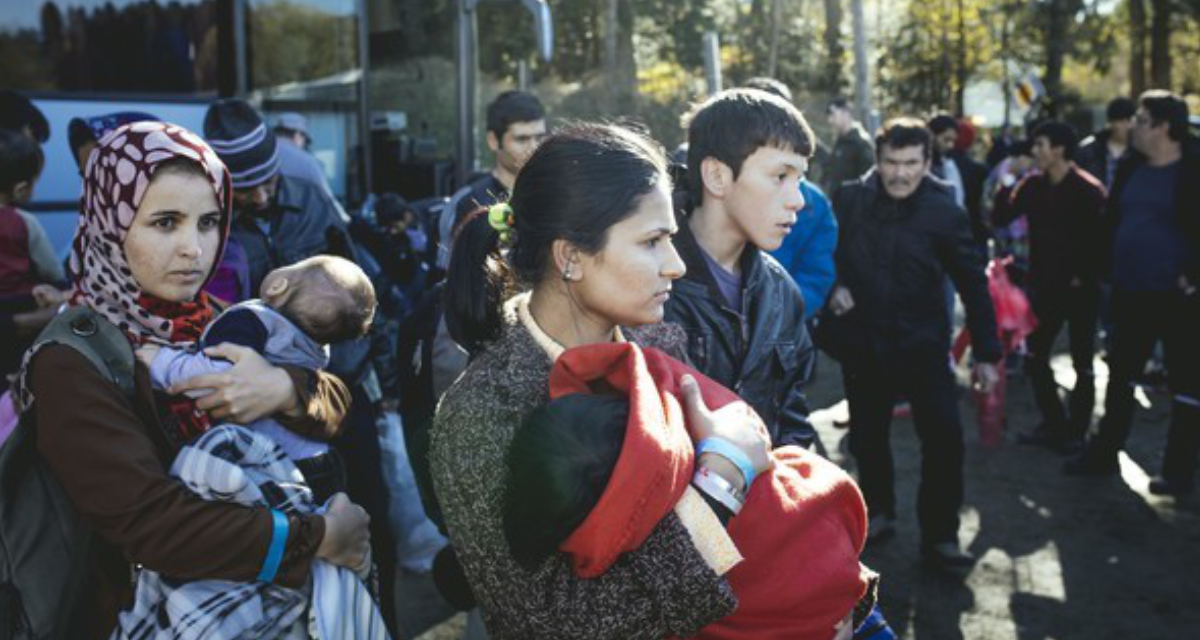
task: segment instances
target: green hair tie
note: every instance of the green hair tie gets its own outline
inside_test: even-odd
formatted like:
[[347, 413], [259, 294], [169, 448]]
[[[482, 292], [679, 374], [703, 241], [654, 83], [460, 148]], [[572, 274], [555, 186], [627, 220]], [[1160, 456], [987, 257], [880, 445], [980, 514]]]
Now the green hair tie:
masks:
[[513, 209], [507, 202], [501, 202], [491, 206], [488, 210], [487, 216], [489, 224], [493, 229], [497, 231], [502, 242], [507, 243], [511, 240], [511, 234], [515, 221]]

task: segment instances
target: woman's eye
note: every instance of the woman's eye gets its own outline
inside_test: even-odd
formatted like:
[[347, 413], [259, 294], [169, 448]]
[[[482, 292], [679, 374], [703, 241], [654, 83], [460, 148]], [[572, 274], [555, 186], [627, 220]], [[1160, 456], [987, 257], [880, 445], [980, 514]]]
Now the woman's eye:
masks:
[[660, 243], [662, 239], [661, 237], [657, 237], [647, 240], [645, 244], [650, 248], [656, 248]]
[[200, 224], [201, 229], [209, 229], [216, 228], [219, 224], [220, 220], [218, 215], [212, 215], [210, 216], [205, 216], [201, 219]]
[[152, 225], [160, 229], [169, 230], [175, 228], [175, 221], [173, 218], [165, 217], [163, 218], [159, 218], [153, 221]]

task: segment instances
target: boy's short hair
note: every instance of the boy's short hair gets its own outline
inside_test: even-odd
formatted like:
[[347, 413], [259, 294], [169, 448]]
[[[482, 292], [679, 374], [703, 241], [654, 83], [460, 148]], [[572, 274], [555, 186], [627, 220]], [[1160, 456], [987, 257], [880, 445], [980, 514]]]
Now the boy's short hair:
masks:
[[503, 530], [513, 558], [524, 567], [533, 570], [555, 551], [584, 521], [597, 504], [609, 482], [623, 447], [629, 412], [629, 399], [623, 396], [571, 394], [553, 400], [533, 411], [514, 435], [506, 460], [508, 479], [502, 506]]
[[814, 135], [801, 112], [789, 102], [771, 93], [753, 89], [732, 89], [717, 94], [692, 109], [683, 119], [688, 133], [688, 184], [693, 206], [703, 202], [702, 160], [711, 157], [731, 167], [735, 180], [745, 160], [763, 146], [792, 151], [807, 158], [812, 156]]
[[932, 133], [936, 135], [951, 129], [958, 130], [958, 120], [949, 114], [937, 114], [928, 121], [928, 127]]
[[361, 268], [351, 261], [336, 256], [316, 256], [296, 264], [301, 268], [297, 277], [288, 283], [288, 294], [279, 311], [318, 343], [329, 344], [362, 337], [369, 329], [375, 315], [376, 299], [373, 285]]
[[885, 146], [892, 149], [898, 149], [916, 146], [921, 146], [924, 160], [930, 160], [932, 152], [932, 135], [930, 130], [921, 120], [911, 117], [900, 117], [886, 121], [882, 127], [876, 139], [876, 146], [877, 154], [881, 154]]
[[1106, 120], [1110, 122], [1118, 120], [1127, 120], [1133, 118], [1136, 112], [1137, 106], [1135, 102], [1130, 98], [1123, 96], [1112, 99], [1108, 104], [1106, 108]]
[[1050, 120], [1039, 125], [1033, 132], [1032, 138], [1045, 137], [1048, 141], [1051, 147], [1061, 147], [1064, 151], [1064, 159], [1069, 160], [1073, 159], [1078, 143], [1078, 137], [1073, 127], [1062, 121]]
[[500, 94], [488, 105], [486, 114], [487, 130], [495, 135], [499, 144], [503, 146], [503, 138], [509, 127], [514, 123], [529, 122], [544, 120], [546, 116], [544, 107], [539, 99], [531, 93], [517, 90], [511, 90]]
[[1181, 97], [1166, 90], [1150, 90], [1141, 94], [1138, 100], [1139, 105], [1147, 112], [1156, 126], [1165, 122], [1169, 125], [1168, 134], [1173, 141], [1182, 141], [1188, 136], [1188, 120], [1189, 112], [1187, 104]]
[[22, 182], [32, 182], [37, 179], [43, 169], [44, 157], [40, 145], [21, 132], [8, 129], [0, 129], [0, 192], [11, 195], [15, 186]]
[[832, 114], [835, 110], [850, 111], [851, 107], [850, 101], [846, 98], [842, 97], [836, 97], [828, 103], [825, 110], [827, 115]]
[[793, 102], [793, 95], [789, 87], [782, 82], [774, 78], [763, 76], [750, 78], [743, 84], [743, 88], [764, 91], [775, 95], [789, 102]]

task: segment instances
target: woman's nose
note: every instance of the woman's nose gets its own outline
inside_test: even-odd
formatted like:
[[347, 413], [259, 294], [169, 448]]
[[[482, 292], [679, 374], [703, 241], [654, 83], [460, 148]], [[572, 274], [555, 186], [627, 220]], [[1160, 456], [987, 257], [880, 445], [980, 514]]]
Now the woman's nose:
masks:
[[686, 273], [686, 266], [680, 256], [673, 243], [674, 242], [668, 241], [667, 257], [661, 271], [662, 276], [673, 280], [683, 277]]

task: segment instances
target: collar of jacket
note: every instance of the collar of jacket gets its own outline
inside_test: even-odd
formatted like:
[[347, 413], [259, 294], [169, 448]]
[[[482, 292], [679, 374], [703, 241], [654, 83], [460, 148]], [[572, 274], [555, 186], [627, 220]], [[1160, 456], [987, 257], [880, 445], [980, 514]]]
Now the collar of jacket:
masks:
[[864, 189], [871, 194], [876, 204], [892, 204], [901, 217], [905, 217], [917, 209], [918, 205], [923, 205], [930, 196], [939, 195], [948, 199], [953, 203], [953, 187], [948, 183], [929, 173], [924, 176], [917, 188], [911, 195], [903, 200], [895, 200], [888, 195], [882, 184], [882, 179], [874, 167], [861, 180]]
[[301, 191], [295, 183], [296, 179], [291, 177], [280, 174], [278, 188], [275, 200], [275, 204], [278, 209], [285, 211], [302, 211], [304, 208], [304, 202]]
[[[677, 217], [678, 232], [674, 239], [675, 246], [687, 269], [686, 274], [676, 286], [693, 284], [705, 289], [709, 297], [721, 307], [740, 314], [741, 310], [730, 309], [716, 281], [709, 268], [702, 249], [691, 232], [689, 222], [691, 214], [679, 213]], [[743, 300], [760, 285], [763, 271], [761, 253], [754, 245], [747, 243], [739, 260], [742, 278]]]

